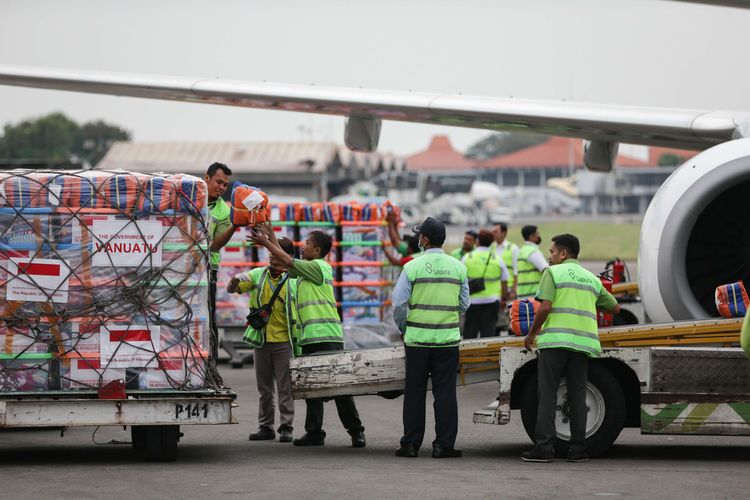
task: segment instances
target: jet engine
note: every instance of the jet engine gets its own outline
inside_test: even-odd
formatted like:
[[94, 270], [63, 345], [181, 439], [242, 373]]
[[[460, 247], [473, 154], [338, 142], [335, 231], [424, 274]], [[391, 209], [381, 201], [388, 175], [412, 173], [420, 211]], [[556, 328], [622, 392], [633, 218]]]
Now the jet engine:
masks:
[[646, 212], [641, 231], [638, 259], [640, 292], [647, 315], [652, 322], [665, 322], [676, 320], [710, 318], [718, 315], [714, 301], [714, 293], [717, 286], [741, 280], [750, 287], [750, 139], [738, 139], [715, 146], [699, 154], [678, 168], [659, 189]]

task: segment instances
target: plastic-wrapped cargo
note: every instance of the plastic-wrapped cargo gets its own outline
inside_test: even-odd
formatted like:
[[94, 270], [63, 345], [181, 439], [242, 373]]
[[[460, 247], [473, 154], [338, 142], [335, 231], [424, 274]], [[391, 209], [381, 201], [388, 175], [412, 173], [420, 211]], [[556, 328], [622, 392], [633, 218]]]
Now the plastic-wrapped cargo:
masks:
[[128, 389], [145, 390], [218, 388], [209, 372], [208, 281], [207, 189], [204, 180], [186, 175], [141, 174], [122, 171], [35, 171], [15, 170], [0, 174], [0, 392], [21, 392], [55, 390], [97, 390], [113, 380], [123, 380]]

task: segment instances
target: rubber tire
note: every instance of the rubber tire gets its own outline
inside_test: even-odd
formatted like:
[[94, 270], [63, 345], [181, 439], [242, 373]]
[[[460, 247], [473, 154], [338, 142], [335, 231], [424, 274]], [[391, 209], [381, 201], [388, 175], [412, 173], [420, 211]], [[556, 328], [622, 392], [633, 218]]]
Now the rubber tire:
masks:
[[[599, 457], [606, 453], [618, 437], [624, 426], [626, 411], [626, 400], [621, 386], [609, 370], [597, 363], [590, 363], [588, 369], [588, 381], [600, 391], [604, 400], [604, 418], [600, 427], [595, 433], [586, 439], [587, 451], [591, 457]], [[537, 416], [538, 398], [538, 378], [535, 372], [527, 381], [522, 391], [521, 398], [521, 415], [524, 428], [533, 442]], [[564, 458], [567, 454], [568, 443], [558, 438], [555, 443], [555, 455]]]
[[134, 449], [139, 450], [145, 450], [147, 441], [147, 426], [131, 426], [131, 443]]
[[180, 437], [179, 426], [175, 425], [163, 425], [159, 426], [146, 426], [146, 445], [144, 449], [146, 456], [149, 461], [169, 462], [176, 460], [177, 446]]

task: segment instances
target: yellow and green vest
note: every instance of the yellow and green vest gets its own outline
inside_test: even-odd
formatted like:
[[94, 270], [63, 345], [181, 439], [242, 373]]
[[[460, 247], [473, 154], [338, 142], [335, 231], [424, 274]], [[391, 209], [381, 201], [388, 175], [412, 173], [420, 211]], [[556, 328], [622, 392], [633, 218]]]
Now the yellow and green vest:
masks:
[[515, 281], [515, 278], [513, 272], [513, 250], [519, 247], [513, 243], [508, 241], [508, 245], [503, 249], [501, 253], [501, 257], [507, 268], [509, 272], [508, 287], [512, 287]]
[[602, 289], [601, 281], [592, 273], [576, 263], [563, 263], [549, 267], [555, 286], [555, 296], [550, 313], [542, 328], [536, 341], [538, 349], [561, 348], [582, 352], [591, 357], [597, 357], [601, 352], [597, 322], [596, 303]]
[[534, 252], [538, 251], [538, 246], [531, 243], [525, 243], [520, 249], [517, 262], [518, 270], [517, 298], [521, 299], [525, 298], [532, 297], [536, 294], [541, 278], [541, 273], [528, 259]]
[[[297, 356], [300, 354], [298, 345], [299, 333], [299, 323], [296, 317], [296, 304], [294, 303], [297, 290], [297, 279], [289, 278], [286, 283], [285, 292], [285, 305], [287, 320], [287, 326], [289, 339], [294, 355]], [[258, 308], [262, 306], [260, 298], [268, 276], [269, 268], [255, 268], [247, 273], [254, 287], [250, 290], [250, 297], [249, 304], [251, 309]], [[262, 348], [265, 344], [266, 340], [265, 329], [260, 331], [254, 329], [248, 325], [243, 336], [243, 341], [255, 348]]]
[[[218, 198], [214, 205], [210, 210], [209, 221], [209, 230], [210, 242], [214, 242], [219, 224], [218, 223], [230, 217], [230, 208], [222, 198]], [[210, 251], [210, 264], [212, 269], [218, 269], [220, 262], [220, 251]]]
[[333, 272], [331, 266], [321, 258], [314, 261], [318, 263], [322, 271], [324, 282], [320, 286], [300, 276], [297, 281], [297, 291], [296, 302], [301, 331], [300, 346], [325, 342], [344, 343], [340, 318], [337, 309], [333, 286]]
[[466, 255], [465, 262], [466, 270], [468, 279], [484, 278], [485, 290], [470, 295], [471, 298], [478, 298], [493, 297], [500, 300], [501, 288], [501, 277], [502, 271], [496, 253], [488, 249], [480, 251], [475, 250]]
[[445, 253], [425, 253], [423, 256], [406, 264], [403, 269], [411, 285], [411, 295], [409, 299], [404, 344], [411, 347], [448, 347], [457, 346], [462, 338], [459, 328], [460, 300], [461, 285], [467, 278], [465, 265]]

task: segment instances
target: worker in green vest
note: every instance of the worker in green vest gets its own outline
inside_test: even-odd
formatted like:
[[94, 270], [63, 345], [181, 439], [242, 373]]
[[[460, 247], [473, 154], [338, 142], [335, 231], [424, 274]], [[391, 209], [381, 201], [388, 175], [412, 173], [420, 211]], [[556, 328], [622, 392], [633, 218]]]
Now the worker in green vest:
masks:
[[[251, 237], [253, 242], [266, 248], [288, 271], [290, 277], [297, 278], [297, 319], [300, 323], [301, 331], [299, 343], [302, 355], [343, 350], [344, 341], [340, 318], [337, 309], [333, 286], [333, 272], [331, 267], [324, 259], [332, 247], [332, 237], [321, 231], [314, 231], [309, 234], [302, 251], [302, 259], [294, 259], [285, 253], [278, 243], [274, 233], [269, 225], [263, 225], [255, 228]], [[306, 399], [307, 411], [305, 426], [306, 434], [292, 442], [296, 446], [324, 445], [326, 433], [323, 429], [324, 400], [319, 398]], [[352, 447], [361, 448], [366, 446], [364, 430], [352, 396], [336, 396], [335, 400], [340, 420], [351, 436]]]
[[[289, 365], [290, 359], [297, 354], [298, 332], [298, 324], [295, 320], [297, 280], [290, 278], [276, 258], [271, 256], [269, 265], [238, 274], [231, 279], [227, 288], [228, 293], [250, 293], [250, 314], [270, 304], [271, 308], [265, 327], [257, 329], [248, 323], [243, 340], [254, 348], [254, 365], [256, 376], [256, 384], [260, 398], [259, 402], [258, 431], [249, 435], [251, 441], [276, 439], [276, 432], [273, 428], [275, 421], [274, 386], [280, 414], [279, 442], [292, 442], [294, 412]], [[277, 243], [290, 256], [294, 256], [294, 244], [289, 238], [280, 238]]]
[[494, 224], [492, 231], [495, 244], [495, 249], [498, 255], [504, 262], [509, 272], [508, 286], [509, 290], [508, 295], [508, 299], [512, 300], [516, 298], [517, 294], [518, 260], [520, 249], [516, 244], [507, 239], [508, 225], [503, 222], [498, 222]]
[[522, 236], [524, 239], [524, 245], [520, 248], [518, 258], [518, 280], [516, 286], [517, 294], [517, 298], [521, 299], [534, 297], [538, 288], [542, 273], [548, 266], [547, 262], [539, 248], [539, 245], [542, 240], [537, 227], [533, 225], [527, 225], [522, 228]]
[[577, 259], [580, 249], [579, 239], [569, 233], [553, 237], [550, 252], [550, 267], [544, 271], [536, 297], [542, 304], [536, 314], [529, 334], [525, 338], [525, 347], [531, 351], [535, 339], [538, 352], [538, 410], [534, 437], [535, 447], [521, 455], [524, 461], [547, 462], [554, 460], [553, 444], [556, 438], [555, 420], [557, 408], [557, 393], [561, 378], [565, 377], [567, 385], [567, 405], [570, 410], [570, 439], [567, 460], [574, 462], [588, 461], [585, 439], [587, 414], [586, 393], [588, 359], [601, 353], [597, 322], [597, 307], [619, 313], [620, 307], [615, 299], [603, 286], [599, 278], [581, 266]]
[[458, 411], [456, 395], [456, 382], [458, 367], [458, 345], [461, 339], [459, 316], [469, 308], [469, 292], [465, 265], [444, 253], [442, 247], [446, 236], [445, 225], [440, 221], [429, 216], [423, 223], [413, 229], [424, 252], [422, 256], [406, 264], [393, 291], [394, 320], [402, 333], [405, 346], [406, 369], [403, 414], [404, 433], [395, 455], [402, 457], [416, 457], [424, 437], [425, 425], [425, 401], [428, 378], [431, 379], [434, 399], [435, 431], [432, 458], [453, 458], [461, 456], [461, 451], [455, 448], [458, 426]]
[[450, 255], [458, 260], [462, 260], [465, 255], [474, 250], [477, 244], [478, 233], [474, 230], [470, 229], [465, 232], [463, 241], [462, 246], [454, 250]]
[[[470, 306], [466, 312], [463, 333], [463, 339], [483, 338], [495, 336], [496, 327], [500, 311], [505, 309], [505, 303], [507, 296], [507, 285], [509, 273], [504, 263], [490, 247], [494, 238], [490, 231], [483, 229], [478, 232], [479, 246], [465, 256], [462, 261], [466, 267], [470, 292]], [[477, 284], [481, 279], [481, 288], [473, 289]]]
[[210, 344], [212, 359], [216, 360], [218, 356], [218, 330], [215, 317], [216, 303], [216, 291], [218, 271], [220, 262], [220, 251], [229, 241], [237, 228], [230, 220], [230, 208], [222, 198], [222, 196], [228, 187], [232, 170], [224, 164], [216, 162], [209, 166], [204, 179], [207, 185], [209, 215], [208, 226], [210, 250], [209, 299], [209, 323], [211, 335]]

